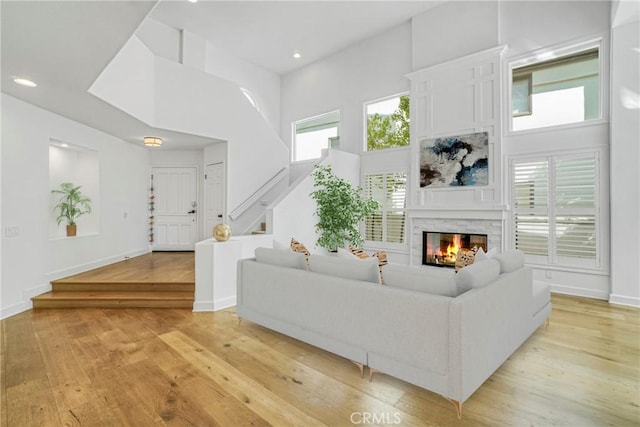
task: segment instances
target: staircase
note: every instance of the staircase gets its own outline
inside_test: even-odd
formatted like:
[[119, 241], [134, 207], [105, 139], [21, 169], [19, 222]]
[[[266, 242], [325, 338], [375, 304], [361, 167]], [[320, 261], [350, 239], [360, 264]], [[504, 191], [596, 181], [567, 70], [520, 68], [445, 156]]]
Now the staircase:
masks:
[[51, 282], [52, 291], [32, 298], [33, 308], [84, 308], [88, 307], [103, 308], [193, 308], [195, 283], [193, 253], [156, 252]]

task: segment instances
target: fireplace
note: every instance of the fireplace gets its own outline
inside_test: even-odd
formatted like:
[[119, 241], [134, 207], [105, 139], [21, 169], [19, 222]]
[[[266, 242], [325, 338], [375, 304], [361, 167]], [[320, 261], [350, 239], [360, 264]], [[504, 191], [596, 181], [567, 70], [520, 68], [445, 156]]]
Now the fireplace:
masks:
[[455, 268], [456, 255], [459, 249], [470, 249], [475, 246], [479, 248], [482, 247], [485, 252], [487, 251], [487, 234], [472, 234], [460, 233], [438, 232], [423, 231], [422, 260], [422, 264], [431, 266]]

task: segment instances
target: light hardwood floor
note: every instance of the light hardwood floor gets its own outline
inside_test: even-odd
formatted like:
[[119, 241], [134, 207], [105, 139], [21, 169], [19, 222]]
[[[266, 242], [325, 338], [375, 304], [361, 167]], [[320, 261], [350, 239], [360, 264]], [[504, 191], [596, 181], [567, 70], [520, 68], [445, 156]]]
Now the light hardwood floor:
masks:
[[203, 426], [322, 425], [341, 426], [381, 424], [407, 426], [532, 426], [637, 426], [640, 422], [639, 311], [589, 299], [553, 295], [553, 313], [548, 327], [543, 326], [465, 403], [462, 421], [457, 419], [453, 405], [440, 396], [385, 375], [377, 374], [372, 381], [360, 377], [358, 368], [349, 361], [243, 320], [240, 324], [233, 308], [213, 313], [194, 313], [187, 309], [51, 309], [26, 312], [1, 321], [1, 426], [145, 426], [156, 425]]

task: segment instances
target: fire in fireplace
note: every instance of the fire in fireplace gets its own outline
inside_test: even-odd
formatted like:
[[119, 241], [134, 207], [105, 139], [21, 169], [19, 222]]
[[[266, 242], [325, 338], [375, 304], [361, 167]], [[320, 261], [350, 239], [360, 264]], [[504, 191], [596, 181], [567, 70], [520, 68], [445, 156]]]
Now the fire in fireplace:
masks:
[[481, 234], [447, 233], [423, 231], [422, 264], [433, 266], [455, 268], [456, 254], [461, 249], [470, 249], [475, 246], [479, 248], [482, 247], [485, 252], [487, 251], [487, 234]]

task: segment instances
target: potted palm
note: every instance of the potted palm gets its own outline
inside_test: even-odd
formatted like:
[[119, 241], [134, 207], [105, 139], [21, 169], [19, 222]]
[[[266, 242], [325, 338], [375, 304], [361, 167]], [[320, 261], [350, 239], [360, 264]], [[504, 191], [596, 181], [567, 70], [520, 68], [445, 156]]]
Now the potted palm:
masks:
[[332, 252], [336, 252], [339, 248], [343, 248], [348, 243], [359, 248], [363, 242], [359, 227], [360, 222], [369, 215], [379, 208], [378, 202], [372, 199], [366, 199], [362, 193], [362, 189], [335, 175], [330, 166], [317, 165], [313, 174], [315, 190], [311, 193], [311, 197], [316, 201], [316, 209], [315, 214], [318, 218], [315, 231], [319, 234], [317, 245], [323, 247]]
[[76, 236], [77, 230], [76, 219], [82, 215], [91, 212], [91, 199], [83, 195], [80, 190], [82, 186], [76, 186], [71, 183], [62, 183], [59, 190], [51, 190], [52, 194], [60, 194], [59, 202], [55, 205], [54, 210], [58, 212], [57, 223], [59, 226], [65, 220], [67, 224], [66, 229], [68, 237]]

